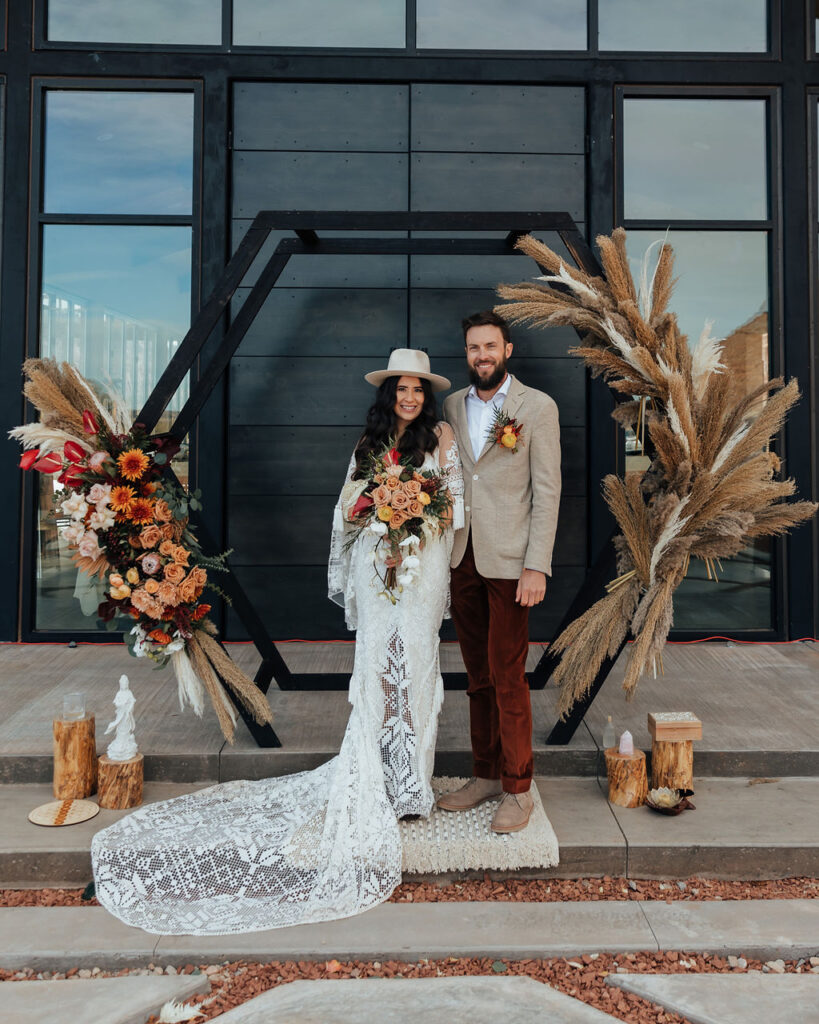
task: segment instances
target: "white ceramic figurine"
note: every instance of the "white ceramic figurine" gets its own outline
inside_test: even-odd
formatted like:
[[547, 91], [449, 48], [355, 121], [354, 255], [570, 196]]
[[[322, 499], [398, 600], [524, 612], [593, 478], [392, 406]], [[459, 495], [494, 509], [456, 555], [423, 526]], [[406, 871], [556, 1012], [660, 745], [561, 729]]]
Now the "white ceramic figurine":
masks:
[[106, 735], [115, 729], [115, 737], [107, 749], [107, 756], [112, 761], [128, 761], [137, 756], [138, 748], [134, 736], [135, 721], [133, 714], [133, 709], [135, 705], [135, 698], [129, 687], [129, 681], [127, 676], [122, 674], [119, 681], [119, 688], [114, 699], [114, 705], [116, 709], [116, 716], [106, 729]]

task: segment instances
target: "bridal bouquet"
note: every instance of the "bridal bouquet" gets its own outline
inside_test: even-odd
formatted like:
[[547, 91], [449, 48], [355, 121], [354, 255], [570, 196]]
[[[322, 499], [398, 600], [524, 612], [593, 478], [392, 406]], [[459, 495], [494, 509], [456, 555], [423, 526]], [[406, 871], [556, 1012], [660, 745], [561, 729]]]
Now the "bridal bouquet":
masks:
[[106, 596], [96, 614], [113, 629], [119, 616], [134, 621], [125, 639], [130, 655], [148, 658], [160, 668], [171, 662], [178, 682], [180, 706], [188, 702], [201, 717], [207, 691], [227, 740], [232, 741], [236, 715], [224, 686], [246, 705], [258, 722], [270, 722], [272, 715], [266, 699], [256, 685], [239, 670], [214, 638], [218, 630], [207, 616], [212, 606], [201, 599], [205, 587], [222, 594], [209, 574], [227, 571], [227, 552], [207, 557], [189, 527], [188, 509], [201, 510], [198, 491], [189, 494], [163, 473], [180, 442], [161, 435], [149, 436], [138, 422], [127, 428], [121, 405], [109, 394], [110, 410], [73, 366], [47, 359], [30, 359], [22, 367], [28, 379], [23, 392], [40, 412], [40, 421], [15, 428], [9, 434], [24, 444], [20, 467], [53, 476], [61, 487], [53, 494], [54, 505], [70, 522], [62, 531], [78, 570], [106, 582]]
[[396, 594], [417, 577], [420, 564], [418, 553], [427, 541], [439, 536], [451, 524], [453, 504], [445, 473], [435, 470], [417, 470], [406, 455], [401, 455], [393, 445], [388, 445], [381, 452], [370, 454], [365, 478], [348, 482], [342, 494], [343, 517], [356, 527], [346, 546], [351, 546], [364, 530], [368, 530], [378, 537], [374, 554], [375, 571], [384, 588], [382, 594], [394, 604], [397, 599]]

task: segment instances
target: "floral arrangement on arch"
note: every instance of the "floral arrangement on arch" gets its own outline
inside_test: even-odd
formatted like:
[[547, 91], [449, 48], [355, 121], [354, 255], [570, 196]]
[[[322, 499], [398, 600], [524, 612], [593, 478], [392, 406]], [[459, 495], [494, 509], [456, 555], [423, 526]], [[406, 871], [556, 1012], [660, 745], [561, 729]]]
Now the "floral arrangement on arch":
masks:
[[159, 669], [171, 662], [177, 681], [181, 707], [189, 703], [200, 717], [208, 693], [225, 737], [232, 743], [237, 715], [225, 687], [244, 704], [259, 723], [273, 720], [268, 702], [256, 685], [236, 666], [216, 640], [217, 628], [207, 616], [212, 606], [202, 599], [205, 587], [229, 599], [210, 577], [217, 572], [227, 572], [227, 552], [207, 557], [189, 526], [189, 509], [201, 509], [198, 490], [189, 495], [164, 473], [180, 443], [163, 435], [149, 436], [139, 422], [127, 427], [122, 406], [111, 392], [104, 402], [77, 369], [48, 359], [29, 359], [24, 364], [24, 394], [38, 410], [41, 420], [12, 429], [9, 434], [24, 445], [20, 466], [55, 478], [62, 488], [54, 492], [53, 503], [71, 522], [62, 530], [78, 571], [105, 581], [107, 596], [98, 606], [97, 615], [113, 629], [119, 617], [133, 622], [124, 638], [130, 655], [150, 658]]
[[515, 244], [547, 272], [534, 280], [497, 287], [505, 303], [494, 308], [506, 321], [538, 327], [568, 325], [576, 329], [583, 343], [569, 351], [583, 359], [593, 376], [602, 376], [612, 389], [628, 397], [611, 414], [622, 426], [650, 436], [651, 464], [645, 472], [604, 478], [603, 493], [621, 531], [615, 538], [618, 576], [607, 584], [606, 594], [564, 629], [552, 646], [560, 659], [551, 677], [561, 688], [558, 710], [563, 716], [589, 691], [605, 658], [616, 656], [628, 634], [633, 635], [622, 685], [630, 697], [644, 671], [662, 669], [662, 650], [673, 621], [673, 596], [695, 557], [704, 561], [709, 579], [717, 580], [717, 566], [757, 538], [782, 534], [814, 515], [818, 505], [809, 501], [787, 501], [797, 488], [793, 478], [777, 479], [782, 462], [769, 445], [800, 395], [797, 380], [769, 379], [739, 400], [733, 399], [719, 340], [711, 338], [709, 323], [694, 346], [680, 331], [676, 316], [668, 307], [674, 285], [672, 246], [663, 243], [651, 278], [644, 258], [640, 284], [635, 284], [628, 262], [625, 231], [621, 228], [596, 238], [605, 278], [565, 264], [560, 255], [529, 234]]
[[365, 474], [362, 479], [349, 481], [342, 492], [341, 505], [343, 518], [356, 527], [345, 546], [350, 547], [365, 528], [378, 537], [374, 563], [376, 576], [383, 585], [382, 594], [394, 604], [403, 587], [414, 582], [421, 564], [417, 551], [451, 524], [453, 503], [444, 472], [433, 470], [419, 470], [390, 442], [382, 451], [369, 454]]

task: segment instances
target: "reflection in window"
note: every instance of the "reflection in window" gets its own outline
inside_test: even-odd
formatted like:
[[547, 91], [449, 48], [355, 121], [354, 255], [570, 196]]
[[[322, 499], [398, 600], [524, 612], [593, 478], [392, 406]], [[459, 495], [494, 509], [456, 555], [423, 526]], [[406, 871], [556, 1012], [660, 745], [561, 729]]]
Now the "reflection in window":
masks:
[[48, 0], [47, 36], [50, 40], [76, 42], [108, 42], [130, 44], [183, 44], [216, 45], [221, 44], [222, 0], [149, 0], [141, 0], [137, 3], [113, 2], [109, 0]]
[[349, 0], [343, 3], [338, 0], [299, 0], [298, 4], [283, 0], [267, 0], [263, 3], [253, 0], [233, 0], [233, 43], [237, 45], [288, 47], [404, 48], [406, 35], [405, 26], [406, 17], [404, 0]]
[[[69, 225], [50, 224], [44, 227], [40, 336], [40, 355], [68, 361], [91, 380], [117, 389], [134, 419], [188, 329], [190, 316], [191, 234], [190, 227]], [[59, 530], [60, 521], [50, 517], [53, 477], [40, 476], [36, 629], [95, 629], [93, 613], [101, 597], [99, 584], [78, 574]], [[189, 385], [185, 379], [156, 429], [167, 429], [188, 395]], [[187, 483], [187, 455], [184, 447], [173, 466], [183, 484]]]
[[626, 219], [671, 219], [680, 218], [732, 220], [762, 220], [768, 217], [766, 137], [766, 102], [760, 99], [656, 99], [628, 98], [624, 100], [623, 151], [624, 215]]
[[674, 52], [763, 52], [767, 50], [767, 0], [682, 0], [599, 0], [599, 42], [600, 50]]
[[190, 215], [192, 196], [193, 93], [49, 90], [46, 95], [45, 165], [44, 211], [50, 212]]
[[417, 0], [417, 26], [416, 43], [419, 48], [514, 50], [585, 50], [587, 46], [586, 0], [552, 0], [545, 6], [541, 0], [520, 0], [513, 4], [500, 4], [495, 0], [451, 0], [443, 4], [438, 0]]
[[[713, 322], [711, 336], [724, 339], [722, 361], [731, 383], [731, 399], [735, 403], [769, 378], [768, 241], [766, 232], [669, 231], [668, 240], [675, 252], [675, 274], [678, 279], [670, 305], [693, 349], [709, 319]], [[693, 559], [688, 574], [675, 595], [675, 628], [715, 632], [734, 629], [764, 629], [772, 627], [771, 546], [767, 539], [755, 543], [724, 563], [718, 584], [708, 579], [704, 562]], [[639, 281], [643, 255], [652, 243], [663, 239], [654, 232], [630, 230], [627, 241], [633, 276]], [[657, 245], [648, 260], [649, 280], [660, 249]], [[750, 411], [759, 411], [765, 399]]]

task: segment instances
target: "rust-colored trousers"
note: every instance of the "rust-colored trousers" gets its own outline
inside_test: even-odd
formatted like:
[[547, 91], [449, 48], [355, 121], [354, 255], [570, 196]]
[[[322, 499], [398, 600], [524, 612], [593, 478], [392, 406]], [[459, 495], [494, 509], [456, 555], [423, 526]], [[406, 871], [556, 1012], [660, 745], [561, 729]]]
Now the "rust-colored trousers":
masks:
[[462, 562], [451, 573], [451, 612], [467, 673], [474, 775], [486, 779], [501, 779], [504, 791], [514, 793], [528, 791], [533, 773], [531, 702], [525, 667], [528, 646], [528, 609], [515, 602], [517, 580], [484, 578], [477, 572], [470, 535]]

